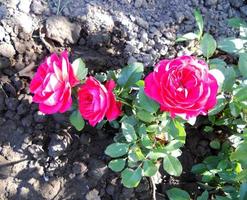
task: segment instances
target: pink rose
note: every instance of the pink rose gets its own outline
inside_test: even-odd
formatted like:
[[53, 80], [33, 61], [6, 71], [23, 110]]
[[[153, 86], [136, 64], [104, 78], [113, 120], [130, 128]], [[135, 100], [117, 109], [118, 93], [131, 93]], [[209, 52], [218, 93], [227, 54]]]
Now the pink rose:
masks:
[[66, 111], [70, 108], [72, 104], [71, 89], [74, 86], [79, 83], [73, 72], [73, 70], [68, 58], [67, 50], [61, 53], [60, 57], [54, 53], [50, 56], [39, 66], [37, 71], [31, 82], [30, 87], [30, 92], [34, 93], [33, 102], [39, 103], [39, 108], [43, 113], [50, 114], [58, 112], [62, 113]]
[[117, 101], [116, 101], [114, 93], [113, 95], [113, 90], [115, 86], [115, 82], [112, 80], [108, 81], [105, 85], [105, 86], [95, 79], [95, 78], [91, 76], [86, 79], [86, 83], [82, 85], [79, 90], [78, 95], [79, 105], [79, 109], [81, 114], [84, 119], [88, 120], [90, 125], [94, 126], [99, 122], [106, 116], [107, 120], [111, 121], [117, 118], [121, 113], [121, 103]]
[[144, 90], [147, 96], [156, 101], [160, 104], [160, 109], [163, 111], [167, 111], [171, 113], [171, 117], [180, 116], [188, 120], [196, 117], [201, 114], [207, 114], [208, 110], [212, 109], [216, 104], [216, 98], [218, 86], [217, 82], [214, 76], [209, 73], [207, 64], [203, 60], [198, 60], [194, 57], [188, 56], [182, 56], [175, 59], [169, 60], [161, 60], [156, 66], [153, 72], [148, 75], [145, 79], [145, 88]]

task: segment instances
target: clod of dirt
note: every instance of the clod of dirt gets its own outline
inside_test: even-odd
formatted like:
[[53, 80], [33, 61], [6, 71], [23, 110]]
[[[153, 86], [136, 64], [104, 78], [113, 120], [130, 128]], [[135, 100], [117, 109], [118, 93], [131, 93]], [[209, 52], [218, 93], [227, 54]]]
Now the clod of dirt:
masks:
[[51, 136], [51, 140], [49, 144], [48, 151], [48, 155], [54, 158], [55, 158], [63, 154], [67, 149], [70, 145], [72, 141], [71, 137], [67, 134], [62, 135], [54, 134]]
[[49, 17], [46, 21], [46, 35], [48, 38], [58, 42], [60, 45], [69, 44], [74, 44], [78, 41], [80, 36], [81, 26], [75, 23], [71, 23], [66, 17], [60, 16], [51, 16], [53, 17]]

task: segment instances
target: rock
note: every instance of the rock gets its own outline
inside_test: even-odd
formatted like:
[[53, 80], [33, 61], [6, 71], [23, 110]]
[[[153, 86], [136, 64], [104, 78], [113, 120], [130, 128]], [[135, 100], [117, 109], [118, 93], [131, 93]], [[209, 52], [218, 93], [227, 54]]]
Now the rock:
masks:
[[5, 108], [4, 101], [5, 103], [5, 95], [3, 91], [1, 89], [0, 92], [0, 112], [4, 110]]
[[6, 16], [8, 12], [8, 11], [5, 5], [1, 5], [0, 8], [0, 19], [4, 19]]
[[0, 56], [0, 69], [7, 68], [11, 65], [9, 64], [11, 64], [9, 59], [5, 57]]
[[23, 2], [23, 0], [19, 2], [18, 6], [19, 10], [25, 13], [29, 13], [30, 11], [30, 7], [32, 0], [24, 0]]
[[52, 134], [51, 139], [48, 148], [48, 155], [54, 158], [59, 156], [63, 154], [67, 149], [70, 145], [72, 141], [71, 137], [65, 134], [65, 135]]
[[243, 0], [229, 0], [229, 1], [231, 5], [232, 6], [236, 8], [240, 8], [243, 4]]
[[89, 191], [86, 196], [86, 200], [101, 200], [100, 195], [99, 197], [99, 193], [96, 189], [92, 189], [94, 190]]
[[0, 43], [0, 55], [1, 55], [8, 58], [12, 58], [15, 54], [16, 53], [14, 48], [13, 45], [12, 45], [8, 43]]
[[113, 184], [108, 184], [106, 190], [106, 191], [109, 195], [113, 196], [115, 190], [115, 186], [111, 185]]
[[4, 41], [3, 40], [5, 37], [5, 30], [1, 25], [0, 28], [0, 41]]
[[97, 181], [98, 180], [105, 174], [106, 174], [107, 170], [108, 170], [107, 165], [103, 162], [99, 160], [91, 160], [89, 165], [90, 169], [88, 173], [89, 176], [93, 178]]
[[75, 44], [78, 40], [80, 38], [80, 34], [81, 28], [78, 24], [74, 24], [72, 23], [66, 18], [62, 16], [51, 16], [53, 17], [49, 17], [46, 21], [46, 36], [49, 38], [58, 42], [62, 45], [67, 44]]
[[240, 11], [246, 16], [247, 16], [247, 5], [240, 7]]
[[29, 152], [32, 156], [33, 157], [36, 159], [40, 159], [45, 157], [45, 153], [43, 149], [42, 145], [33, 144], [29, 146], [28, 149]]

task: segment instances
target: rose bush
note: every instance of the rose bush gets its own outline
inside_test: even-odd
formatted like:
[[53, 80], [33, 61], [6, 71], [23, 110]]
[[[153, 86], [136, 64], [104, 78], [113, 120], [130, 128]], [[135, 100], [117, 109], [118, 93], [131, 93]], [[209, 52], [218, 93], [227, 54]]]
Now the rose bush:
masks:
[[33, 102], [38, 103], [39, 105], [39, 110], [46, 114], [50, 114], [58, 112], [62, 113], [68, 110], [72, 106], [71, 88], [78, 84], [79, 82], [75, 76], [71, 65], [68, 59], [68, 55], [67, 50], [61, 53], [60, 57], [54, 53], [45, 60], [38, 68], [37, 72], [33, 78], [30, 85], [30, 91], [34, 94], [33, 98]]
[[180, 116], [186, 119], [193, 118], [201, 114], [207, 114], [208, 110], [214, 107], [216, 103], [216, 98], [218, 87], [217, 82], [215, 78], [209, 71], [207, 64], [203, 61], [190, 56], [183, 56], [170, 60], [161, 60], [156, 66], [153, 72], [148, 75], [145, 79], [145, 87], [144, 91], [150, 98], [158, 102], [162, 111], [166, 111], [170, 113], [171, 117]]
[[118, 100], [117, 102], [113, 93], [113, 90], [115, 86], [115, 82], [112, 80], [107, 81], [104, 87], [98, 80], [91, 76], [86, 79], [85, 83], [81, 86], [78, 92], [78, 96], [79, 108], [81, 114], [84, 119], [88, 120], [91, 126], [95, 126], [98, 122], [102, 121], [105, 116], [106, 116], [107, 120], [111, 121], [117, 118], [121, 113], [121, 104]]

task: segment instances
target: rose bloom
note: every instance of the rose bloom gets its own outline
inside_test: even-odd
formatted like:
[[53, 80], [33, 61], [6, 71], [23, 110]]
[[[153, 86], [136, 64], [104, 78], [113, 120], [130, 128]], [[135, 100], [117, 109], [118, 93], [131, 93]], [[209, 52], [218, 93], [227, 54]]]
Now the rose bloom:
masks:
[[93, 77], [91, 76], [86, 79], [85, 83], [81, 86], [78, 92], [79, 109], [81, 114], [84, 119], [88, 120], [90, 125], [94, 126], [99, 122], [106, 116], [107, 120], [111, 121], [117, 118], [121, 113], [121, 103], [117, 101], [116, 101], [115, 97], [113, 93], [113, 89], [115, 88], [115, 82], [112, 80], [108, 81], [105, 85], [103, 85], [97, 80]]
[[69, 61], [67, 51], [63, 51], [60, 55], [60, 57], [54, 53], [50, 56], [39, 66], [37, 71], [32, 80], [30, 86], [30, 91], [34, 94], [33, 98], [33, 102], [39, 103], [39, 110], [46, 114], [50, 114], [58, 112], [62, 113], [66, 111], [70, 108], [72, 104], [71, 89], [74, 86], [79, 83], [79, 82], [75, 76], [73, 71], [72, 66]]
[[169, 60], [162, 60], [155, 66], [154, 72], [150, 73], [145, 79], [145, 86], [144, 90], [147, 96], [156, 101], [160, 104], [160, 108], [162, 111], [166, 111], [170, 113], [171, 117], [180, 116], [185, 119], [189, 120], [201, 114], [205, 115], [211, 109], [215, 106], [217, 102], [216, 98], [218, 86], [217, 82], [215, 78], [209, 71], [207, 64], [203, 61], [190, 56], [182, 56], [175, 59]]

